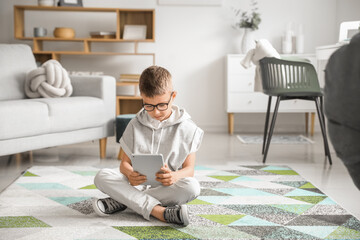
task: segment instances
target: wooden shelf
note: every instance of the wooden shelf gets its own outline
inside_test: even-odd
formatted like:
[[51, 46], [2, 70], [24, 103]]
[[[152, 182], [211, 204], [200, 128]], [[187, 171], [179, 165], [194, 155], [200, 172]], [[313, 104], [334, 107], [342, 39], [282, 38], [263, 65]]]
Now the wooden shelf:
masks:
[[[138, 43], [143, 42], [154, 42], [155, 30], [154, 26], [155, 20], [155, 13], [154, 9], [129, 9], [107, 8], [94, 8], [72, 7], [55, 7], [33, 6], [14, 6], [14, 30], [15, 38], [21, 40], [28, 40], [33, 41], [33, 52], [38, 55], [43, 54], [52, 58], [59, 60], [61, 55], [146, 55], [153, 56], [153, 64], [155, 64], [155, 53], [138, 53]], [[92, 38], [66, 38], [44, 37], [29, 37], [24, 35], [25, 25], [25, 11], [60, 11], [89, 12], [112, 12], [116, 14], [116, 38], [112, 39]], [[94, 42], [112, 43], [123, 42], [134, 43], [134, 53], [97, 52], [91, 51], [91, 43]], [[77, 42], [83, 43], [83, 51], [43, 51], [43, 41]], [[146, 39], [142, 40], [134, 40], [122, 39], [124, 27], [126, 24], [133, 25], [146, 25], [147, 27]], [[41, 56], [36, 59], [41, 59], [42, 62], [47, 60], [46, 56]]]
[[116, 96], [116, 115], [123, 114], [134, 114], [138, 112], [142, 107], [142, 98], [139, 96]]
[[46, 37], [18, 37], [16, 38], [20, 40], [39, 41], [72, 41], [76, 42], [74, 41], [82, 42], [80, 41], [99, 42], [129, 42], [133, 43], [144, 42], [153, 42], [155, 41], [151, 39], [137, 40], [119, 39], [113, 38], [109, 39], [95, 38], [64, 38]]
[[139, 96], [127, 96], [124, 95], [120, 96], [116, 96], [117, 99], [128, 100], [141, 100], [143, 99]]
[[151, 56], [155, 56], [155, 54], [153, 53], [128, 53], [110, 52], [93, 52], [75, 51], [33, 51], [34, 54], [50, 54], [69, 55], [130, 55], [128, 56], [134, 55]]
[[140, 83], [138, 82], [125, 82], [117, 81], [116, 84], [116, 86], [136, 86]]
[[[16, 39], [29, 40], [33, 39], [30, 37], [24, 36], [24, 31], [25, 11], [60, 11], [64, 12], [68, 11], [81, 12], [112, 12], [116, 14], [116, 39], [102, 39], [86, 38], [80, 40], [82, 41], [86, 40], [91, 41], [109, 41], [142, 42], [155, 42], [155, 9], [130, 9], [108, 8], [95, 8], [73, 7], [55, 7], [33, 6], [24, 6], [14, 5], [14, 33]], [[123, 31], [125, 25], [147, 25], [146, 40], [126, 40], [122, 39]], [[55, 41], [54, 38], [41, 38], [42, 40], [51, 41]], [[56, 41], [69, 41], [71, 40], [65, 39], [56, 39]]]
[[[155, 64], [155, 53], [138, 53], [138, 43], [155, 42], [155, 9], [131, 9], [109, 8], [96, 8], [74, 7], [58, 7], [34, 6], [14, 5], [14, 35], [15, 39], [33, 42], [33, 52], [37, 61], [44, 62], [50, 59], [55, 59], [60, 61], [61, 55], [103, 55], [114, 56], [118, 55], [129, 56], [151, 56], [153, 60], [153, 64]], [[25, 36], [25, 11], [42, 11], [65, 12], [95, 12], [112, 13], [116, 14], [116, 33], [115, 38], [110, 39], [94, 38], [89, 37], [81, 38], [66, 38], [44, 37], [37, 37]], [[142, 108], [142, 98], [139, 96], [116, 96], [116, 110], [117, 114], [136, 113]], [[134, 51], [130, 53], [110, 52], [93, 52], [90, 44], [95, 42], [98, 43], [134, 43]], [[44, 50], [43, 45], [44, 42], [75, 42], [82, 43], [83, 47], [82, 50], [76, 51], [60, 51]], [[123, 39], [124, 25], [146, 25], [146, 39], [142, 40], [131, 40]], [[134, 83], [116, 82], [117, 86], [135, 86], [139, 83]], [[74, 23], [74, 28], [76, 31], [76, 23]]]

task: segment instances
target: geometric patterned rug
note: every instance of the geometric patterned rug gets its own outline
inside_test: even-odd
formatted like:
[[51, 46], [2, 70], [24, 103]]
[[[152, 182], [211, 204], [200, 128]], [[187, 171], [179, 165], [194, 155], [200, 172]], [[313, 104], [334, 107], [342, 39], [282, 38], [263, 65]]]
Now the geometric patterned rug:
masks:
[[291, 169], [285, 166], [256, 165], [258, 166], [196, 166], [195, 176], [201, 183], [201, 196], [188, 204], [190, 215], [190, 224], [184, 228], [161, 222], [154, 218], [148, 221], [128, 209], [108, 217], [97, 217], [91, 206], [91, 198], [96, 197], [106, 197], [93, 184], [93, 178], [99, 169], [94, 167], [80, 166], [35, 166], [31, 168], [13, 184], [0, 194], [0, 239], [77, 239], [81, 240], [100, 239], [360, 239], [360, 221], [354, 217], [322, 192]]

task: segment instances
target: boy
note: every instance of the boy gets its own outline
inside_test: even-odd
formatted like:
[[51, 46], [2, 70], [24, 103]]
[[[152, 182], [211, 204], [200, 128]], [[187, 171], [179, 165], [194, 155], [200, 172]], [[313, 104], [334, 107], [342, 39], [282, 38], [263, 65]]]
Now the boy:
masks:
[[[120, 145], [124, 152], [120, 166], [120, 170], [101, 169], [94, 179], [95, 184], [99, 190], [109, 195], [111, 198], [95, 199], [93, 205], [95, 212], [99, 215], [104, 216], [124, 210], [128, 207], [148, 220], [151, 215], [164, 222], [173, 223], [185, 226], [189, 224], [189, 218], [186, 203], [196, 198], [200, 193], [200, 185], [194, 177], [195, 153], [199, 148], [203, 137], [203, 131], [197, 127], [185, 110], [172, 104], [178, 92], [173, 91], [171, 75], [166, 69], [158, 66], [151, 66], [143, 71], [140, 77], [139, 84], [140, 92], [143, 102], [143, 109], [138, 112], [135, 118], [130, 121], [120, 141]], [[133, 170], [130, 158], [131, 154], [156, 154], [160, 152], [163, 156], [165, 164], [156, 175], [156, 180], [162, 184], [151, 189], [140, 185], [146, 181], [146, 177]]]

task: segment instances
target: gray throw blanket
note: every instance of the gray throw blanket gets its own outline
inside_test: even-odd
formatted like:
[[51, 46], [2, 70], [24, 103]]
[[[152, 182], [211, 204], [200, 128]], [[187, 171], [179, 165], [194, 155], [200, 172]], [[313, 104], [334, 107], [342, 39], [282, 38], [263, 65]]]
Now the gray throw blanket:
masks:
[[30, 98], [35, 98], [44, 97], [48, 98], [53, 97], [67, 97], [71, 95], [73, 90], [70, 79], [67, 72], [61, 65], [58, 61], [54, 60], [48, 60], [40, 67], [29, 72], [26, 77], [25, 86], [25, 94]]
[[325, 113], [328, 119], [328, 129], [330, 138], [338, 156], [343, 162], [347, 168], [356, 186], [360, 189], [360, 32], [351, 39], [349, 44], [342, 47], [332, 54], [328, 62], [325, 72], [325, 93], [324, 97]]

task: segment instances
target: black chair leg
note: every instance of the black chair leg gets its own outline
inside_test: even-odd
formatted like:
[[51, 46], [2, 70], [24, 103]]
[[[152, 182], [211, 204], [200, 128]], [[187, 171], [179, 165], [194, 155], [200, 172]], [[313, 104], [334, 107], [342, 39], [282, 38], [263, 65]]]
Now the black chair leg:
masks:
[[323, 97], [322, 95], [320, 98], [320, 107], [323, 119], [324, 127], [325, 130], [326, 128], [326, 124], [324, 112]]
[[276, 120], [277, 115], [280, 102], [280, 96], [278, 96], [277, 99], [274, 112], [273, 115], [272, 120], [268, 137], [267, 136], [266, 146], [263, 158], [263, 163], [267, 162], [266, 161], [267, 155], [273, 132]]
[[[325, 131], [326, 134], [326, 125], [324, 113], [323, 100], [323, 96], [321, 96], [320, 98], [319, 96], [320, 102], [320, 111], [322, 115], [323, 116], [321, 116], [323, 120], [323, 124]], [[328, 156], [329, 156], [330, 153], [328, 153], [325, 143], [324, 145], [324, 149], [326, 158]]]
[[325, 149], [325, 154], [328, 158], [330, 166], [331, 164], [332, 166], [332, 161], [329, 148], [326, 131], [324, 121], [324, 115], [323, 110], [320, 105], [318, 100], [316, 97], [315, 102], [316, 106], [318, 115], [319, 116], [319, 120], [321, 129], [322, 132]]
[[263, 143], [262, 150], [262, 154], [264, 154], [264, 152], [266, 141], [267, 136], [268, 132], [269, 118], [270, 114], [271, 102], [272, 98], [273, 97], [269, 96], [268, 101], [267, 111], [266, 115], [264, 131]]
[[329, 162], [331, 162], [332, 164], [331, 157], [329, 147], [328, 141], [327, 139], [326, 122], [324, 111], [323, 98], [323, 96], [321, 96], [320, 99], [320, 111], [322, 115], [323, 121], [324, 130], [326, 138], [327, 146], [327, 157], [329, 158]]

